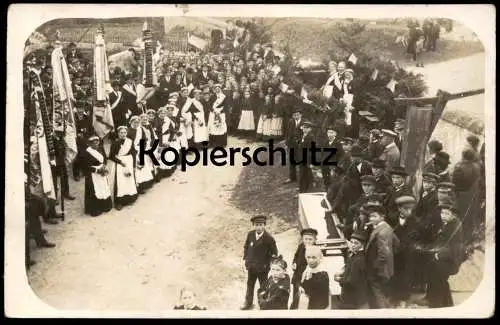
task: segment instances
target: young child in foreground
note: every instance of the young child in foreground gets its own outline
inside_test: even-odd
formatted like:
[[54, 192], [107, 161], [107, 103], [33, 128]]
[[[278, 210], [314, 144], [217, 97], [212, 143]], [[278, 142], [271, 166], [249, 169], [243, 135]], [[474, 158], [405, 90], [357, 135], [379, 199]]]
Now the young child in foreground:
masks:
[[[301, 296], [305, 295], [308, 299], [308, 304], [307, 309], [327, 309], [330, 305], [329, 275], [321, 263], [323, 256], [320, 247], [314, 245], [306, 247], [305, 257], [306, 255], [307, 265], [306, 269], [303, 273], [302, 278], [300, 290]], [[298, 305], [302, 305], [300, 301]]]
[[288, 303], [290, 292], [290, 278], [286, 271], [287, 267], [287, 264], [280, 255], [271, 261], [270, 268], [269, 277], [263, 289], [259, 289], [258, 294], [258, 302], [261, 310], [288, 309]]
[[349, 247], [349, 254], [347, 258], [345, 268], [343, 274], [336, 274], [334, 280], [338, 282], [342, 286], [341, 299], [341, 309], [363, 309], [368, 308], [367, 297], [367, 292], [366, 267], [365, 261], [364, 246], [367, 240], [366, 232], [361, 229], [355, 232], [354, 232], [348, 245]]
[[174, 307], [174, 310], [206, 310], [208, 309], [204, 307], [200, 307], [200, 306], [196, 304], [196, 294], [191, 290], [187, 288], [183, 288], [180, 293], [180, 300], [181, 304]]
[[307, 267], [307, 263], [305, 255], [306, 247], [310, 246], [315, 244], [317, 235], [318, 234], [317, 230], [310, 228], [306, 228], [301, 231], [302, 242], [299, 244], [293, 259], [292, 270], [294, 271], [292, 276], [293, 292], [292, 301], [290, 309], [298, 309], [299, 293], [299, 289], [301, 281], [302, 274]]

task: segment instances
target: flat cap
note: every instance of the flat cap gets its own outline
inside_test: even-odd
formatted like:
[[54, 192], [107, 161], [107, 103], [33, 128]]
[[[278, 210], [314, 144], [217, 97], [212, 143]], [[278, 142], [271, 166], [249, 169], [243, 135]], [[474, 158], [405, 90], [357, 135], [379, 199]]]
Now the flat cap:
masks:
[[382, 205], [380, 205], [366, 204], [364, 207], [368, 214], [375, 213], [373, 212], [384, 214], [384, 216], [386, 212], [386, 208]]
[[449, 210], [454, 213], [457, 213], [457, 209], [455, 205], [453, 204], [447, 203], [443, 203], [439, 205], [438, 208], [443, 209]]
[[400, 166], [392, 166], [394, 167], [390, 168], [389, 172], [391, 175], [395, 175], [408, 176], [408, 174], [405, 169], [404, 167]]
[[398, 136], [397, 135], [397, 133], [391, 130], [387, 129], [382, 129], [381, 131], [383, 135], [388, 135], [394, 137]]
[[453, 190], [455, 189], [455, 185], [453, 183], [449, 182], [440, 182], [438, 185], [438, 190], [441, 189], [449, 190]]
[[254, 216], [251, 218], [251, 222], [254, 223], [261, 222], [266, 223], [267, 219], [268, 218], [264, 215], [256, 215], [258, 216]]
[[365, 175], [360, 178], [362, 184], [376, 184], [376, 180], [375, 176], [371, 175]]
[[372, 163], [372, 167], [375, 168], [385, 168], [386, 166], [386, 164], [385, 160], [379, 159], [380, 158], [375, 158]]
[[299, 106], [294, 106], [292, 109], [292, 113], [296, 113], [297, 112], [302, 113], [302, 108]]
[[355, 142], [353, 141], [355, 140], [349, 137], [346, 137], [342, 138], [341, 142], [347, 143], [347, 142], [351, 143]]
[[395, 201], [395, 203], [399, 205], [408, 204], [415, 204], [416, 202], [415, 198], [413, 196], [405, 195], [406, 196], [401, 196], [396, 198]]
[[424, 172], [422, 175], [423, 179], [432, 181], [437, 182], [439, 178], [439, 176], [437, 174], [429, 172]]
[[311, 235], [316, 236], [318, 235], [318, 231], [316, 229], [310, 228], [306, 228], [301, 231], [301, 236], [306, 235]]

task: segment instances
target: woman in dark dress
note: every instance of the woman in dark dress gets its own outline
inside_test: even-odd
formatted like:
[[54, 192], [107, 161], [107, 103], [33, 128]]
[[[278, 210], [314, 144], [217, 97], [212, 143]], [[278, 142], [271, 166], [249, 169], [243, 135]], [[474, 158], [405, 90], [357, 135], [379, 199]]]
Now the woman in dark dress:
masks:
[[110, 211], [112, 207], [111, 193], [107, 177], [108, 171], [106, 168], [106, 156], [103, 149], [99, 145], [101, 140], [96, 136], [91, 136], [89, 139], [89, 146], [83, 154], [83, 164], [85, 171], [85, 190], [84, 213], [94, 217], [98, 216], [104, 212]]
[[[300, 290], [301, 296], [305, 295], [308, 299], [308, 304], [307, 309], [326, 309], [330, 306], [329, 280], [329, 276], [327, 272], [323, 267], [321, 261], [323, 256], [321, 250], [318, 246], [308, 246], [306, 249], [306, 259], [308, 264], [302, 275], [301, 287]], [[301, 304], [299, 300], [299, 305]]]
[[120, 211], [123, 206], [129, 205], [135, 202], [138, 195], [135, 178], [135, 157], [136, 153], [131, 139], [127, 138], [128, 128], [125, 126], [119, 126], [117, 129], [118, 135], [118, 139], [113, 142], [111, 146], [109, 159], [116, 163], [115, 170], [114, 198], [115, 208]]
[[288, 309], [288, 302], [290, 294], [290, 278], [286, 271], [287, 264], [280, 255], [272, 260], [270, 266], [269, 278], [267, 280], [264, 288], [258, 290], [258, 299], [260, 310], [275, 310]]

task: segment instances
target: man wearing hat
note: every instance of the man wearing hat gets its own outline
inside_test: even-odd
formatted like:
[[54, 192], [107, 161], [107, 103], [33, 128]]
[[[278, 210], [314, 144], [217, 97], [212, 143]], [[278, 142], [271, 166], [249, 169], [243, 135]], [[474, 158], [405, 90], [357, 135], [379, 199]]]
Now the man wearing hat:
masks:
[[415, 272], [415, 254], [413, 248], [418, 241], [417, 221], [414, 216], [414, 212], [416, 200], [413, 196], [405, 195], [396, 198], [396, 204], [398, 208], [398, 219], [395, 221], [394, 232], [400, 242], [399, 250], [395, 253], [394, 260], [394, 276], [392, 280], [392, 298], [395, 305], [405, 304], [409, 296]]
[[130, 110], [132, 115], [138, 115], [142, 114], [142, 110], [138, 107], [137, 102], [137, 92], [135, 80], [135, 75], [131, 73], [127, 73], [125, 79], [126, 77], [126, 84], [123, 85], [122, 99], [123, 98], [124, 105], [127, 109], [127, 111]]
[[161, 93], [163, 101], [164, 102], [168, 99], [169, 94], [174, 91], [175, 87], [175, 80], [173, 76], [173, 73], [171, 68], [167, 68], [165, 72], [164, 76], [161, 77], [159, 81], [159, 93]]
[[292, 156], [292, 148], [293, 152], [295, 161], [298, 161], [298, 150], [299, 142], [302, 138], [302, 112], [299, 106], [294, 106], [293, 111], [292, 118], [288, 122], [287, 131], [285, 134], [286, 145], [287, 145], [289, 156], [288, 154], [289, 170], [289, 179], [286, 183], [296, 182], [297, 176], [296, 165], [291, 163]]
[[419, 246], [416, 248], [427, 256], [429, 263], [429, 267], [426, 297], [430, 308], [450, 307], [454, 305], [448, 281], [449, 276], [456, 274], [465, 259], [465, 251], [462, 242], [462, 226], [456, 215], [456, 210], [453, 205], [445, 204], [440, 204], [442, 226], [441, 226], [436, 239], [434, 243], [430, 245]]
[[390, 179], [386, 176], [385, 171], [385, 161], [378, 159], [380, 158], [375, 158], [372, 162], [372, 173], [375, 178], [375, 181], [376, 187], [375, 191], [381, 193], [386, 193], [390, 192], [392, 187], [392, 183]]
[[342, 274], [336, 274], [334, 280], [338, 282], [342, 288], [340, 299], [341, 301], [340, 309], [365, 309], [369, 308], [368, 303], [368, 285], [366, 275], [366, 261], [364, 247], [367, 241], [367, 235], [364, 231], [360, 230], [354, 232], [348, 244], [349, 250], [349, 254], [346, 260], [344, 271]]
[[457, 206], [456, 205], [456, 198], [455, 185], [451, 182], [439, 182], [437, 188], [437, 194], [438, 204], [449, 204]]
[[314, 124], [309, 121], [304, 121], [301, 126], [302, 134], [301, 138], [298, 144], [298, 150], [297, 155], [299, 159], [295, 162], [299, 164], [299, 193], [306, 193], [312, 185], [314, 179], [313, 174], [311, 169], [311, 165], [313, 161], [311, 150], [312, 144], [315, 140], [312, 131]]
[[200, 87], [200, 85], [207, 84], [209, 80], [213, 80], [214, 78], [214, 76], [209, 71], [209, 69], [208, 64], [204, 63], [203, 65], [202, 63], [202, 68], [200, 72], [196, 75], [195, 82], [195, 86]]
[[123, 98], [123, 95], [118, 82], [114, 81], [112, 84], [113, 91], [108, 94], [110, 106], [112, 112], [112, 116], [115, 127], [125, 125], [127, 125], [127, 115], [129, 110]]
[[425, 165], [424, 166], [424, 171], [434, 172], [430, 169], [434, 167], [433, 166], [434, 158], [437, 152], [439, 152], [443, 150], [443, 146], [441, 142], [437, 140], [433, 139], [435, 140], [430, 140], [427, 145], [428, 150], [430, 157], [430, 159], [426, 161]]
[[432, 163], [428, 164], [424, 167], [424, 172], [431, 172], [437, 174], [440, 182], [450, 182], [451, 178], [449, 169], [450, 161], [450, 157], [448, 153], [441, 151], [437, 152], [432, 160]]
[[375, 177], [372, 175], [365, 175], [360, 177], [361, 185], [363, 193], [359, 197], [350, 207], [343, 223], [346, 227], [344, 230], [344, 234], [348, 239], [353, 231], [352, 226], [358, 210], [362, 206], [367, 203], [368, 199], [371, 195], [375, 194], [376, 184]]
[[389, 296], [390, 292], [390, 281], [394, 275], [394, 252], [398, 250], [399, 242], [398, 238], [395, 236], [392, 228], [385, 220], [385, 207], [376, 205], [368, 205], [367, 208], [369, 216], [369, 223], [373, 229], [370, 235], [365, 248], [366, 262], [366, 272], [368, 283], [368, 296], [369, 304], [371, 309], [390, 308]]
[[[345, 175], [345, 170], [341, 167], [338, 165], [334, 166], [332, 166], [332, 181], [328, 189], [327, 188], [327, 193], [326, 197], [331, 206], [332, 205], [344, 181]], [[346, 209], [341, 209], [344, 210]]]
[[307, 263], [305, 255], [306, 247], [310, 246], [315, 244], [318, 233], [316, 229], [306, 228], [301, 231], [301, 238], [302, 240], [297, 249], [294, 256], [292, 264], [293, 274], [291, 281], [293, 285], [293, 298], [289, 309], [297, 309], [299, 301], [299, 289], [301, 281], [302, 275], [307, 266]]
[[340, 140], [340, 142], [342, 146], [343, 155], [340, 159], [337, 165], [342, 167], [345, 171], [348, 169], [352, 162], [351, 155], [351, 149], [354, 143], [353, 139], [349, 137], [345, 137]]
[[244, 247], [243, 257], [245, 268], [248, 274], [247, 283], [247, 288], [245, 300], [242, 310], [250, 310], [253, 306], [253, 301], [255, 290], [255, 285], [257, 278], [259, 281], [259, 286], [263, 288], [267, 279], [271, 260], [273, 256], [277, 256], [278, 251], [275, 240], [272, 235], [267, 232], [265, 228], [267, 217], [262, 215], [258, 215], [251, 218], [254, 229], [248, 232]]
[[385, 147], [382, 153], [379, 157], [382, 161], [383, 159], [386, 163], [386, 168], [388, 169], [394, 166], [400, 166], [400, 151], [394, 141], [397, 136], [397, 134], [393, 131], [385, 129], [382, 129], [382, 138], [380, 141], [381, 145]]
[[397, 214], [397, 206], [395, 202], [396, 198], [400, 196], [407, 195], [413, 195], [412, 190], [408, 187], [407, 182], [408, 173], [406, 171], [404, 167], [398, 166], [394, 166], [388, 171], [391, 177], [392, 189], [389, 193], [387, 200], [388, 207], [388, 214], [393, 217]]
[[[338, 131], [336, 127], [332, 124], [326, 127], [326, 139], [321, 139], [320, 146], [323, 150], [321, 157], [321, 162], [325, 162], [327, 163], [334, 162], [336, 163], [342, 158], [343, 154], [342, 144], [340, 142], [338, 138]], [[331, 166], [324, 165], [321, 169], [324, 185], [326, 191], [328, 189], [331, 182]], [[333, 157], [332, 152], [334, 152]]]
[[481, 168], [477, 161], [477, 155], [474, 149], [468, 148], [462, 151], [462, 158], [454, 167], [451, 176], [452, 181], [455, 185], [456, 198], [458, 213], [458, 217], [463, 223], [463, 227], [466, 245], [472, 243], [472, 235], [476, 217], [480, 212], [479, 187], [479, 182], [481, 174]]

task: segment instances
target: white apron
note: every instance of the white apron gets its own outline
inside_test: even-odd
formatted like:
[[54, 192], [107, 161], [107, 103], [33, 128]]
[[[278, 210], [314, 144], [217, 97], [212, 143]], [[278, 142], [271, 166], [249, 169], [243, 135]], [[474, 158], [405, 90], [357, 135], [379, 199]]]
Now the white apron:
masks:
[[181, 126], [183, 129], [183, 133], [185, 134], [186, 142], [186, 148], [187, 146], [187, 140], [189, 140], [193, 138], [193, 126], [192, 115], [188, 112], [187, 111], [191, 105], [192, 98], [187, 98], [186, 102], [182, 108], [181, 116], [185, 119]]
[[208, 120], [208, 130], [210, 135], [223, 135], [227, 133], [227, 125], [225, 115], [223, 111], [223, 106], [220, 106], [223, 102], [225, 98], [225, 94], [219, 94], [216, 100], [213, 105], [213, 110], [210, 112]]
[[[165, 165], [161, 159], [161, 153], [164, 148], [169, 147], [174, 149], [179, 153], [181, 148], [179, 139], [175, 135], [172, 141], [170, 141], [170, 133], [167, 133], [171, 125], [175, 128], [175, 124], [169, 117], [165, 117], [164, 122], [162, 125], [162, 143], [167, 144], [167, 146], [159, 147], [157, 152], [158, 154], [157, 159], [160, 163], [159, 169], [164, 170], [168, 170], [172, 169], [176, 165]], [[175, 161], [176, 157], [175, 158], [175, 153], [169, 150], [164, 154], [164, 160], [170, 163], [171, 162]]]
[[240, 120], [238, 126], [238, 130], [249, 130], [254, 131], [255, 129], [254, 115], [252, 110], [242, 110]]
[[[131, 196], [137, 194], [137, 191], [134, 173], [133, 158], [132, 154], [128, 154], [132, 146], [132, 140], [126, 138], [119, 151], [116, 157], [125, 164], [125, 168], [119, 164], [116, 164], [116, 171], [117, 193], [117, 197], [121, 197], [129, 195]], [[132, 174], [128, 177], [124, 174], [128, 172]]]
[[[136, 138], [134, 142], [134, 145], [137, 152], [137, 156], [136, 179], [136, 184], [139, 184], [153, 180], [153, 167], [149, 157], [146, 154], [144, 157], [144, 164], [142, 168], [138, 168], [139, 166], [139, 141], [142, 137], [142, 132], [148, 131], [141, 127], [137, 128]], [[146, 148], [148, 148], [150, 144], [148, 139], [146, 142]]]
[[193, 124], [194, 142], [197, 143], [201, 143], [207, 141], [208, 141], [208, 129], [205, 121], [204, 108], [202, 104], [198, 100], [194, 99], [193, 98], [192, 103], [199, 111], [200, 112], [194, 113], [195, 119], [194, 121], [193, 119]]
[[[100, 200], [107, 199], [111, 197], [111, 193], [107, 176], [103, 176], [95, 172], [91, 172], [91, 176], [93, 184], [95, 197]], [[88, 146], [87, 152], [100, 162], [100, 165], [91, 166], [97, 168], [101, 168], [104, 162], [104, 158], [101, 153], [94, 149]]]

